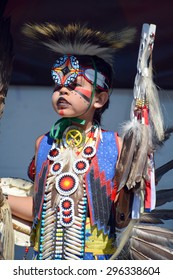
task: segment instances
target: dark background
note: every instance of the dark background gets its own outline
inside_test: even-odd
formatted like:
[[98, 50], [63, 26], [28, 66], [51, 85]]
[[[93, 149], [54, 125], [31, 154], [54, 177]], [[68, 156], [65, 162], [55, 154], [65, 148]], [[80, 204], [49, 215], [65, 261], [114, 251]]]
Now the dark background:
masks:
[[2, 7], [4, 2], [7, 2], [4, 12], [4, 16], [11, 17], [11, 29], [14, 45], [14, 52], [15, 56], [11, 81], [11, 85], [52, 85], [50, 73], [50, 69], [54, 60], [51, 54], [34, 46], [29, 49], [21, 32], [22, 25], [27, 22], [43, 22], [50, 21], [65, 25], [73, 22], [88, 23], [90, 27], [107, 31], [117, 31], [125, 27], [135, 27], [137, 30], [136, 38], [132, 45], [127, 46], [122, 50], [116, 53], [115, 62], [114, 66], [116, 75], [114, 87], [119, 88], [132, 88], [136, 71], [136, 65], [141, 32], [143, 23], [152, 23], [157, 25], [155, 43], [153, 55], [154, 78], [157, 85], [162, 88], [169, 89], [173, 88], [173, 20], [173, 0], [158, 1], [147, 0], [143, 1], [137, 0], [90, 0], [84, 1], [78, 0], [68, 1], [48, 0], [50, 1], [33, 0], [12, 0], [6, 1], [0, 0], [0, 7]]

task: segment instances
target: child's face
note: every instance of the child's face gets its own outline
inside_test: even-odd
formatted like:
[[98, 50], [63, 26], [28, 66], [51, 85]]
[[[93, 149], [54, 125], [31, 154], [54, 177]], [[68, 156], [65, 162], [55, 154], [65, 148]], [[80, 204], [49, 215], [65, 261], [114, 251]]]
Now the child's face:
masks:
[[95, 109], [93, 105], [95, 96], [91, 101], [93, 87], [84, 77], [80, 76], [78, 76], [73, 84], [72, 84], [68, 87], [56, 87], [52, 96], [52, 102], [54, 110], [62, 117], [80, 117], [81, 115], [81, 118], [86, 119], [88, 115], [93, 116]]

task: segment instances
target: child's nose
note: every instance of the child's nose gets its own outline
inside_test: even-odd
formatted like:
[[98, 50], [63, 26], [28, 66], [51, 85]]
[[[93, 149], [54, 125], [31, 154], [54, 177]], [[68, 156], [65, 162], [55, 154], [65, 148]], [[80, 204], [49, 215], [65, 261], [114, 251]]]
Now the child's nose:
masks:
[[60, 95], [70, 95], [70, 90], [69, 92], [68, 88], [64, 87], [62, 87], [59, 92], [60, 92]]

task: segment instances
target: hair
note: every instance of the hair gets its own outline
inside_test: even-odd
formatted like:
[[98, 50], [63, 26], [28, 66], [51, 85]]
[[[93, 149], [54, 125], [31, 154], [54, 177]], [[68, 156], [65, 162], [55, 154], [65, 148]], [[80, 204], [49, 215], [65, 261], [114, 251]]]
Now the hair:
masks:
[[[108, 87], [111, 88], [112, 84], [113, 75], [113, 71], [111, 65], [106, 62], [106, 61], [101, 58], [97, 56], [83, 55], [74, 55], [79, 59], [79, 63], [84, 66], [90, 68], [90, 67], [94, 69], [96, 68], [96, 70], [105, 76]], [[95, 89], [99, 91], [99, 88], [97, 88]]]

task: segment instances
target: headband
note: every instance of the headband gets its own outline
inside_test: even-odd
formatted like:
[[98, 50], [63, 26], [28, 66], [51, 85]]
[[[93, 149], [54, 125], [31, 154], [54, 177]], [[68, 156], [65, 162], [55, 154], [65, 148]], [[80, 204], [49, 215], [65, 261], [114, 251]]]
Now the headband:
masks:
[[62, 86], [62, 85], [67, 87], [68, 86], [74, 82], [78, 76], [83, 76], [89, 83], [94, 84], [95, 78], [95, 71], [97, 71], [96, 87], [100, 89], [101, 90], [108, 90], [109, 88], [107, 79], [102, 73], [98, 72], [95, 65], [93, 65], [93, 68], [89, 68], [80, 64], [78, 59], [74, 56], [70, 55], [64, 55], [57, 59], [51, 70], [52, 77], [56, 85]]

